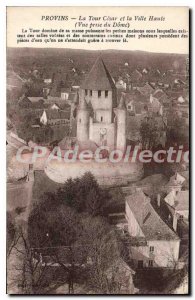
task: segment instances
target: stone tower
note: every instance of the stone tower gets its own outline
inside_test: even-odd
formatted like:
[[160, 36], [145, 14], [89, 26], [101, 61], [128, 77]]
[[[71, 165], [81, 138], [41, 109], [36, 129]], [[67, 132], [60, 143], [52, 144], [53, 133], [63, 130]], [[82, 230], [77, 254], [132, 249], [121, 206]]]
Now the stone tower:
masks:
[[77, 115], [77, 137], [78, 141], [87, 141], [89, 138], [89, 119], [90, 111], [89, 109], [86, 101], [84, 97], [82, 100], [81, 98], [79, 105]]
[[[77, 116], [77, 139], [84, 141], [86, 138], [94, 142], [99, 146], [108, 146], [110, 150], [116, 148], [117, 140], [117, 130], [115, 122], [115, 115], [114, 111], [117, 106], [117, 93], [115, 85], [113, 80], [104, 62], [100, 56], [96, 61], [88, 75], [83, 83], [80, 88], [79, 110]], [[119, 123], [122, 125], [126, 120], [122, 121], [123, 116], [126, 114], [122, 111], [117, 114], [119, 117]], [[81, 109], [80, 106], [86, 99], [87, 108]], [[124, 134], [125, 130], [120, 128], [120, 132]], [[123, 142], [123, 148], [126, 143]], [[124, 142], [124, 136], [122, 139]], [[82, 130], [80, 127], [81, 124]]]
[[117, 134], [116, 135], [116, 149], [118, 149], [124, 152], [126, 148], [126, 125], [127, 113], [126, 109], [125, 100], [123, 96], [122, 95], [118, 106], [115, 110], [116, 118], [116, 125], [117, 123], [116, 130]]

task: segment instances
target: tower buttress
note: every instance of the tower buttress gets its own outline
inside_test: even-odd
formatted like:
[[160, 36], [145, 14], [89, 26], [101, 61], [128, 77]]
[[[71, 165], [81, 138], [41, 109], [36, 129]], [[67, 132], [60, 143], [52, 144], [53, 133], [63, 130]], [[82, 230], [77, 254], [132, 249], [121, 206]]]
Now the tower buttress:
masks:
[[127, 113], [125, 104], [125, 100], [124, 100], [123, 96], [122, 96], [119, 103], [118, 107], [115, 109], [115, 113], [117, 118], [117, 122], [116, 131], [117, 129], [116, 138], [116, 149], [120, 150], [123, 152], [125, 151], [126, 147], [126, 125]]
[[83, 98], [80, 103], [79, 106], [77, 116], [77, 137], [78, 141], [87, 141], [89, 138], [89, 123], [90, 111], [86, 102], [85, 98]]

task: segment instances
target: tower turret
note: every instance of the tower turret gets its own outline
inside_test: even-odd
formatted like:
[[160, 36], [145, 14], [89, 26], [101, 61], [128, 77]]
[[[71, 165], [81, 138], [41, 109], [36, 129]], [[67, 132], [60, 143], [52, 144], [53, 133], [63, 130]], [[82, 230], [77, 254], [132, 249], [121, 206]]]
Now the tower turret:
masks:
[[77, 137], [78, 141], [87, 141], [89, 138], [89, 125], [90, 109], [89, 109], [86, 101], [84, 97], [83, 99], [81, 99], [78, 109], [77, 118]]

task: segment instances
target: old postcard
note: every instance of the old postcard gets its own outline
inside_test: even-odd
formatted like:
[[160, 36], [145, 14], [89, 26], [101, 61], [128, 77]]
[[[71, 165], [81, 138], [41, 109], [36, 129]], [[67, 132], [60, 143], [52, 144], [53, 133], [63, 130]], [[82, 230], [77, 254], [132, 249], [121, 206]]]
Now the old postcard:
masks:
[[189, 294], [189, 227], [189, 27], [189, 7], [14, 7], [8, 6], [7, 11], [7, 169], [7, 293], [31, 295], [45, 294], [62, 295], [74, 294], [79, 295], [152, 295]]

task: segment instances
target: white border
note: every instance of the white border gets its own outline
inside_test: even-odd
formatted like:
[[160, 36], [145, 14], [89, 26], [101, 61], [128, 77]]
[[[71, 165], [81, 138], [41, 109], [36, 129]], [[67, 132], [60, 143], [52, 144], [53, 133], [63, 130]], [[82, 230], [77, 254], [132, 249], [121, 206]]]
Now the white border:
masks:
[[[6, 252], [5, 248], [6, 242], [6, 229], [5, 225], [6, 219], [6, 159], [5, 145], [6, 137], [6, 97], [6, 6], [77, 6], [188, 6], [194, 10], [195, 5], [195, 1], [191, 0], [181, 1], [183, 0], [173, 1], [169, 0], [157, 1], [148, 1], [138, 0], [134, 1], [122, 0], [118, 1], [114, 0], [99, 0], [94, 2], [87, 0], [67, 0], [69, 1], [58, 0], [54, 1], [50, 0], [45, 1], [41, 0], [28, 1], [22, 0], [9, 0], [5, 1], [0, 0], [0, 5], [0, 135], [1, 139], [0, 146], [0, 196], [0, 229], [1, 233], [0, 248], [0, 291], [1, 299], [7, 298], [6, 291]], [[193, 139], [192, 148], [193, 148], [195, 139], [194, 136], [195, 134], [194, 121], [191, 128], [192, 134], [192, 141]], [[191, 196], [191, 208], [193, 208], [190, 216], [194, 215], [193, 195]], [[195, 117], [195, 105], [192, 108], [191, 114]], [[194, 22], [192, 22], [191, 32], [194, 32]], [[191, 82], [192, 87], [195, 86], [195, 80], [192, 76], [193, 82]], [[195, 286], [194, 276], [192, 278], [192, 287]], [[193, 273], [194, 263], [191, 267], [191, 273]], [[192, 186], [195, 186], [195, 181], [193, 177]], [[166, 296], [166, 299], [171, 299], [173, 296]], [[191, 38], [193, 44], [194, 33]], [[194, 241], [191, 236], [192, 241], [194, 246]], [[194, 71], [194, 62], [192, 68]], [[191, 222], [193, 221], [193, 217], [191, 217]], [[194, 232], [194, 228], [192, 228], [192, 233]], [[176, 296], [173, 299], [180, 298]], [[194, 163], [192, 163], [192, 167], [194, 167]], [[52, 297], [57, 299], [57, 296]], [[38, 298], [42, 298], [39, 295]], [[119, 296], [118, 298], [124, 298]], [[192, 90], [191, 97], [193, 94]], [[21, 297], [24, 299], [24, 296]], [[192, 103], [193, 99], [191, 99]], [[193, 294], [193, 287], [192, 292]]]

